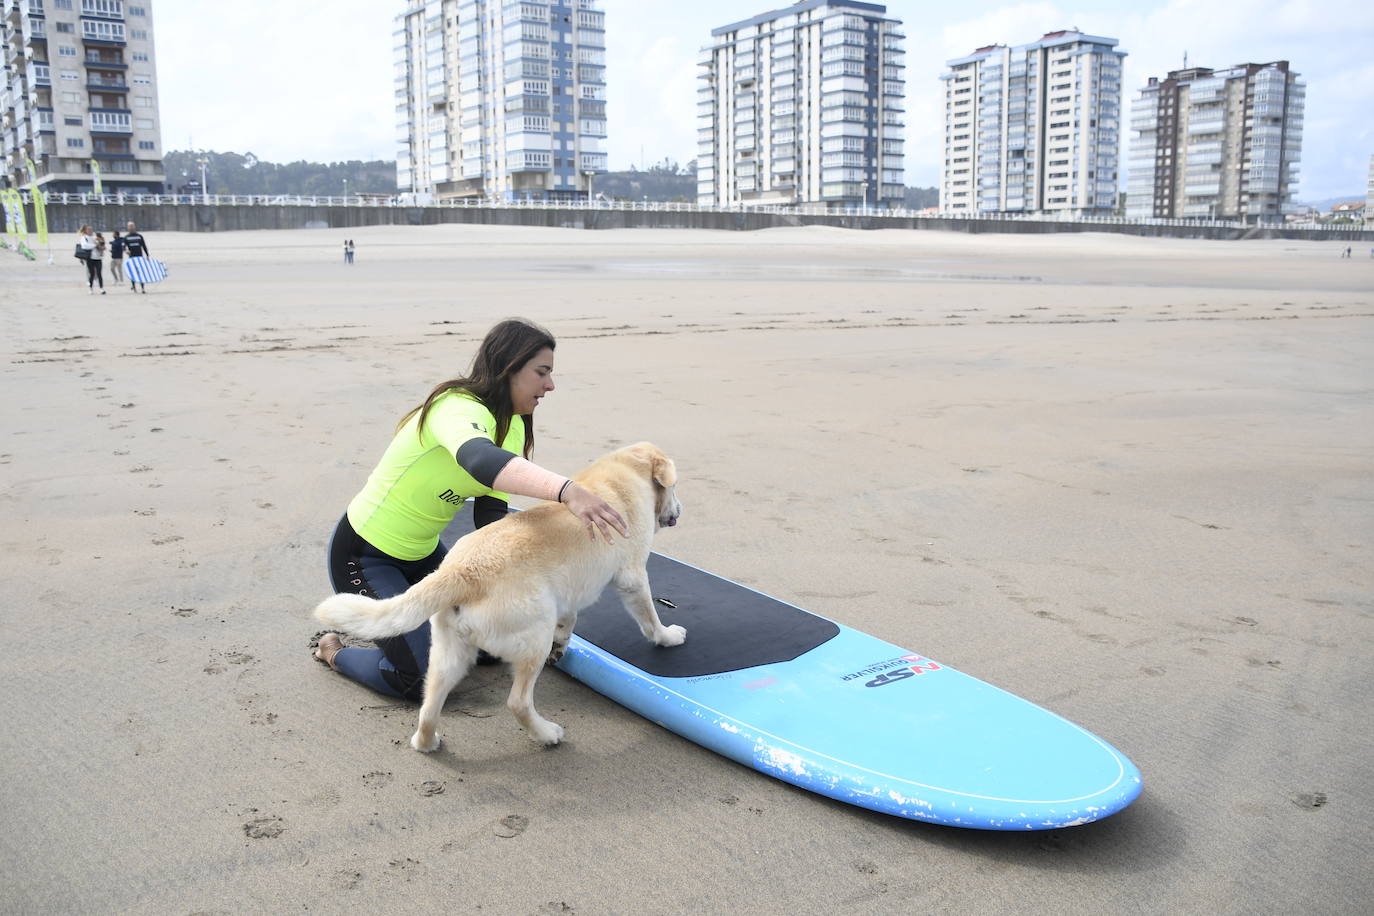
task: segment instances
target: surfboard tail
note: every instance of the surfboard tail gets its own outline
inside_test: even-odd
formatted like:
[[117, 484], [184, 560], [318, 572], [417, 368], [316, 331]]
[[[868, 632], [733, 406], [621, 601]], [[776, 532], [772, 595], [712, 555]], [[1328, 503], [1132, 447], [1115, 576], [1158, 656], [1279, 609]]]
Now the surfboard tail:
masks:
[[350, 593], [337, 594], [320, 603], [314, 611], [314, 616], [320, 621], [354, 636], [372, 640], [400, 635], [409, 632], [440, 611], [452, 609], [453, 605], [437, 588], [427, 587], [423, 580], [399, 596], [381, 600]]

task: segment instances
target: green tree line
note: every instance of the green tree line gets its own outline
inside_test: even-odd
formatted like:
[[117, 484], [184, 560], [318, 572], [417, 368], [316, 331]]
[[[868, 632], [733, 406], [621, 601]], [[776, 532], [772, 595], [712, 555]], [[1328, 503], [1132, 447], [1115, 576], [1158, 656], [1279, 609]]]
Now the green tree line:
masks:
[[326, 163], [299, 161], [281, 164], [260, 159], [251, 153], [200, 151], [171, 151], [163, 157], [167, 184], [172, 192], [180, 192], [188, 183], [200, 181], [203, 158], [206, 192], [213, 194], [238, 195], [276, 195], [337, 196], [362, 193], [395, 194], [396, 170], [394, 161], [366, 161], [356, 160]]
[[[302, 160], [281, 164], [260, 159], [251, 152], [171, 151], [164, 158], [164, 168], [170, 190], [178, 193], [201, 178], [202, 159], [207, 193], [230, 195], [277, 195], [336, 196], [361, 193], [390, 195], [396, 193], [396, 171], [394, 161], [380, 160], [319, 163]], [[597, 196], [613, 200], [696, 201], [696, 160], [683, 165], [666, 159], [644, 170], [633, 169], [597, 175], [592, 189]], [[907, 188], [905, 206], [913, 210], [937, 205], [936, 188]]]

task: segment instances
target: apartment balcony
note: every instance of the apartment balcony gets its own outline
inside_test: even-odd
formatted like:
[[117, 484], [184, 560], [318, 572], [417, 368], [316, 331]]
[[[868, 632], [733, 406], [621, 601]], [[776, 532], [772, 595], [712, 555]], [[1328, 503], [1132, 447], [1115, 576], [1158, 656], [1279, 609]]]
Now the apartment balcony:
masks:
[[129, 84], [121, 77], [107, 77], [94, 74], [88, 74], [86, 84], [88, 90], [128, 92], [130, 88]]
[[1210, 120], [1206, 121], [1190, 120], [1187, 127], [1187, 132], [1189, 136], [1198, 135], [1204, 135], [1222, 133], [1225, 128], [1225, 122], [1222, 120]]
[[120, 51], [104, 52], [89, 48], [82, 64], [88, 69], [117, 70], [127, 70], [127, 65], [124, 61]]
[[124, 20], [124, 12], [122, 0], [81, 0], [81, 16], [120, 21]]
[[113, 134], [132, 134], [131, 111], [90, 111], [89, 122], [89, 128], [92, 134], [102, 133]]
[[1184, 192], [1186, 197], [1204, 197], [1215, 196], [1220, 193], [1220, 181], [1208, 183], [1186, 184]]
[[102, 20], [82, 19], [82, 40], [85, 45], [122, 47], [126, 45], [126, 34], [123, 22]]

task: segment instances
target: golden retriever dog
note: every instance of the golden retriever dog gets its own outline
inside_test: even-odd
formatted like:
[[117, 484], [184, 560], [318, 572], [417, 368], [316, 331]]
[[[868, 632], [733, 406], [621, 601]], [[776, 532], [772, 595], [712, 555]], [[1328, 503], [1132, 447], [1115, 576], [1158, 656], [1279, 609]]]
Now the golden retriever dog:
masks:
[[561, 726], [542, 717], [533, 706], [533, 687], [544, 664], [556, 662], [566, 650], [579, 611], [593, 603], [611, 582], [645, 638], [662, 647], [682, 645], [687, 634], [682, 626], [663, 626], [651, 597], [646, 567], [654, 532], [677, 523], [682, 507], [675, 494], [676, 468], [671, 459], [653, 444], [643, 442], [609, 453], [573, 478], [615, 508], [625, 520], [629, 536], [612, 535], [613, 544], [590, 536], [577, 517], [560, 504], [544, 503], [474, 531], [455, 543], [438, 569], [400, 595], [383, 601], [354, 594], [338, 594], [322, 602], [313, 613], [321, 622], [361, 638], [374, 639], [407, 633], [429, 618], [432, 630], [424, 697], [411, 745], [420, 752], [433, 752], [441, 744], [436, 729], [445, 699], [470, 669], [480, 648], [512, 664], [513, 681], [507, 705], [521, 726], [541, 745], [557, 745], [565, 734]]

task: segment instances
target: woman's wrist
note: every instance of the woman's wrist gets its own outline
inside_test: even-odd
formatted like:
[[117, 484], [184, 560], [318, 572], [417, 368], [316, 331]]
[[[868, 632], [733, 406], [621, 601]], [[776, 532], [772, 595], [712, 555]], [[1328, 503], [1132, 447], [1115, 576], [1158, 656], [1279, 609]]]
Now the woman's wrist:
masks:
[[561, 486], [558, 493], [557, 501], [561, 503], [564, 501], [564, 497], [573, 482], [571, 478], [569, 478]]

